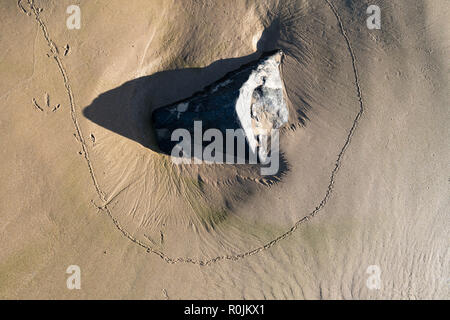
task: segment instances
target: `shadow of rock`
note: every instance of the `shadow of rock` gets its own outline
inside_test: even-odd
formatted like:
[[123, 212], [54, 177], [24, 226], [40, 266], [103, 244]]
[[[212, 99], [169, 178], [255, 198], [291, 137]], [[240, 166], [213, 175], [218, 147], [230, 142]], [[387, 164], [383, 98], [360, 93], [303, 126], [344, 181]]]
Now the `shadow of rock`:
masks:
[[158, 72], [150, 76], [141, 77], [127, 82], [116, 88], [99, 95], [92, 103], [83, 110], [84, 116], [95, 123], [109, 130], [135, 141], [148, 148], [158, 152], [157, 145], [151, 125], [151, 114], [155, 109], [189, 97], [222, 77], [229, 72], [236, 69], [245, 64], [257, 59], [262, 54], [258, 52], [244, 57], [219, 60], [204, 68], [191, 68]]
[[219, 60], [204, 68], [189, 68], [177, 70], [170, 70], [158, 72], [152, 75], [131, 80], [114, 89], [108, 91], [100, 95], [88, 106], [83, 111], [83, 115], [95, 123], [111, 131], [137, 142], [153, 151], [160, 152], [152, 126], [151, 115], [154, 110], [187, 98], [202, 90], [208, 86], [222, 78], [227, 74], [257, 60], [266, 52], [273, 51], [278, 48], [279, 33], [280, 26], [278, 20], [274, 20], [268, 28], [263, 32], [257, 45], [257, 51], [247, 56]]

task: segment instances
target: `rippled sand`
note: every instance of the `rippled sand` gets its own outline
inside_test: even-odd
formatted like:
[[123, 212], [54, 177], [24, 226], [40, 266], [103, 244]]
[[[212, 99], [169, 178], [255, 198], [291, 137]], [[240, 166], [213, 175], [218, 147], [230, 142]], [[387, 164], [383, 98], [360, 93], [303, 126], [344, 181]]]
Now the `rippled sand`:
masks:
[[[449, 298], [449, 173], [448, 18], [450, 7], [447, 1], [379, 1], [382, 12], [382, 30], [367, 30], [367, 4], [356, 1], [138, 1], [80, 2], [81, 29], [69, 31], [65, 24], [67, 3], [63, 1], [21, 1], [2, 2], [2, 49], [0, 93], [2, 146], [0, 220], [1, 239], [0, 262], [0, 298], [107, 298], [194, 299], [202, 298], [257, 299], [400, 299]], [[262, 177], [254, 166], [207, 165], [174, 166], [168, 157], [159, 153], [149, 117], [153, 110], [189, 96], [266, 51], [281, 48], [286, 55], [280, 68], [290, 115], [289, 124], [281, 132], [282, 171], [274, 177]], [[67, 266], [78, 265], [81, 270], [81, 290], [67, 290]], [[370, 289], [369, 265], [380, 269], [380, 289]]]

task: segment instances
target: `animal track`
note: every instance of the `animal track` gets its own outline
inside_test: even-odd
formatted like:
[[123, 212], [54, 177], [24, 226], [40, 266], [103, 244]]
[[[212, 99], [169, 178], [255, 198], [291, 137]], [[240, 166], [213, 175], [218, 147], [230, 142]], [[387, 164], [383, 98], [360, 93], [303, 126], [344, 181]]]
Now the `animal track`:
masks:
[[69, 44], [65, 44], [67, 45], [64, 47], [64, 56], [67, 56], [70, 51], [70, 49]]
[[[57, 111], [60, 107], [60, 104], [54, 105], [56, 106], [51, 107], [50, 102], [50, 97], [48, 93], [45, 93], [44, 97], [44, 101], [46, 110], [53, 112]], [[37, 102], [35, 98], [32, 98], [32, 102], [35, 108], [39, 111], [44, 112], [44, 108], [40, 106]]]
[[[354, 134], [365, 109], [357, 66], [357, 60], [352, 46], [341, 18], [337, 10], [330, 0], [324, 0], [336, 18], [337, 20], [340, 32], [346, 45], [351, 59], [357, 98], [358, 98], [360, 109], [353, 121], [353, 125], [350, 129], [332, 170], [329, 183], [322, 200], [315, 209], [302, 218], [296, 221], [292, 227], [271, 241], [267, 243], [248, 251], [232, 255], [222, 255], [202, 260], [188, 257], [170, 257], [160, 250], [133, 237], [128, 231], [124, 229], [114, 217], [109, 202], [106, 202], [106, 198], [104, 193], [101, 189], [95, 175], [86, 144], [78, 119], [73, 94], [66, 71], [65, 67], [59, 56], [58, 50], [55, 44], [49, 35], [47, 28], [39, 14], [41, 10], [35, 6], [33, 0], [28, 0], [29, 12], [20, 3], [24, 0], [19, 0], [18, 5], [21, 10], [28, 15], [34, 15], [35, 19], [42, 31], [44, 37], [62, 76], [69, 100], [70, 113], [76, 132], [78, 138], [82, 147], [84, 156], [96, 191], [100, 199], [106, 203], [100, 207], [96, 206], [100, 210], [104, 210], [118, 230], [128, 239], [143, 248], [149, 253], [155, 254], [169, 264], [184, 263], [194, 264], [202, 266], [206, 266], [211, 265], [220, 261], [228, 260], [235, 261], [257, 254], [272, 247], [281, 241], [294, 233], [301, 224], [308, 221], [321, 211], [326, 205], [334, 189], [335, 178], [340, 168], [344, 154], [348, 147]], [[34, 98], [33, 103], [38, 110], [43, 111]], [[47, 105], [50, 109], [48, 94], [46, 94]], [[145, 236], [148, 240], [154, 244], [150, 237]]]

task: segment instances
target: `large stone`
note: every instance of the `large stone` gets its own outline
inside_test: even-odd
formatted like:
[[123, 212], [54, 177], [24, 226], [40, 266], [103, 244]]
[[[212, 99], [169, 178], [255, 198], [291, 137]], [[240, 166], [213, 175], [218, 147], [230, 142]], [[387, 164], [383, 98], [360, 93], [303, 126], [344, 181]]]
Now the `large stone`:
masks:
[[[258, 154], [258, 148], [268, 149], [267, 138], [274, 129], [278, 129], [288, 122], [288, 110], [283, 95], [283, 90], [279, 67], [283, 55], [281, 50], [264, 55], [258, 60], [242, 67], [228, 74], [223, 78], [191, 97], [167, 106], [159, 108], [153, 112], [153, 122], [160, 150], [165, 153], [169, 154], [178, 142], [171, 140], [172, 131], [181, 128], [188, 130], [194, 138], [194, 121], [201, 121], [203, 133], [209, 129], [217, 129], [222, 132], [224, 139], [224, 149], [227, 153], [234, 152], [234, 150], [226, 150], [226, 129], [242, 129], [245, 134], [246, 149]], [[203, 148], [210, 142], [202, 142]]]

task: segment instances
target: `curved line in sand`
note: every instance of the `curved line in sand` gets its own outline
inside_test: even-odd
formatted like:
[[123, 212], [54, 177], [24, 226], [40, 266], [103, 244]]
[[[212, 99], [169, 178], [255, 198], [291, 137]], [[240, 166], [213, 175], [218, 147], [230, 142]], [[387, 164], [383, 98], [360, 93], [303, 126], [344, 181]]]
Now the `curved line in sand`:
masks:
[[[350, 143], [356, 129], [359, 121], [364, 112], [364, 106], [357, 67], [356, 58], [340, 16], [332, 3], [328, 0], [324, 0], [327, 4], [337, 19], [340, 31], [344, 38], [351, 57], [356, 89], [360, 107], [347, 136], [346, 140], [338, 156], [330, 176], [330, 180], [324, 197], [317, 207], [307, 215], [299, 220], [287, 231], [264, 245], [249, 251], [240, 254], [219, 256], [206, 260], [201, 260], [185, 257], [172, 258], [160, 251], [155, 249], [135, 238], [124, 229], [113, 216], [107, 204], [98, 208], [106, 211], [116, 227], [126, 237], [133, 242], [147, 250], [148, 253], [152, 253], [157, 255], [166, 262], [171, 264], [180, 263], [188, 263], [205, 266], [224, 260], [231, 260], [235, 261], [246, 257], [251, 256], [270, 248], [279, 242], [294, 233], [300, 225], [315, 216], [319, 211], [325, 207], [332, 193], [336, 175], [341, 165], [342, 158]], [[58, 50], [54, 42], [49, 36], [46, 26], [39, 15], [40, 10], [34, 6], [33, 0], [27, 0], [31, 12], [42, 30], [43, 34], [63, 78], [64, 86], [67, 92], [70, 104], [70, 111], [72, 120], [83, 151], [96, 192], [100, 199], [105, 203], [105, 196], [96, 179], [85, 141], [77, 116], [73, 93], [70, 84], [65, 67], [59, 56]], [[24, 13], [28, 14], [21, 3], [23, 0], [19, 0], [17, 4], [20, 10]]]

